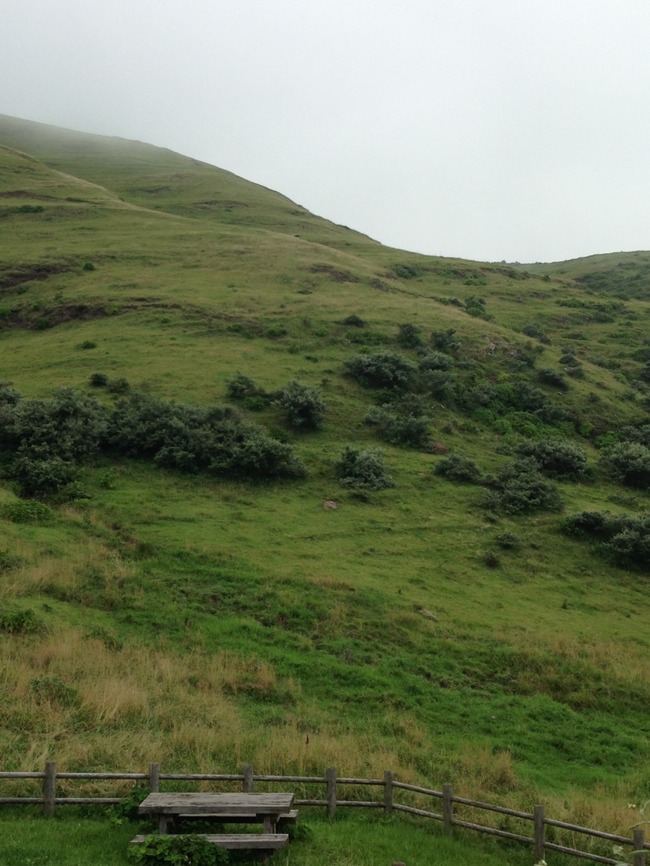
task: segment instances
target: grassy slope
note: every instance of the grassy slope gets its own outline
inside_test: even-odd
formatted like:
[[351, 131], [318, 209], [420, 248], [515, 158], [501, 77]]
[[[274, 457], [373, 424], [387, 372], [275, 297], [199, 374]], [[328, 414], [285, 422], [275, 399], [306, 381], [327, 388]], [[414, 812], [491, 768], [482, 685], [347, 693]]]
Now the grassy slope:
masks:
[[[525, 323], [538, 323], [552, 340], [539, 364], [556, 367], [562, 345], [572, 345], [587, 374], [558, 399], [580, 410], [587, 430], [600, 432], [641, 414], [631, 386], [640, 367], [635, 357], [647, 334], [648, 299], [634, 295], [607, 312], [588, 306], [605, 299], [585, 291], [578, 263], [530, 274], [505, 266], [429, 258], [391, 249], [305, 212], [284, 197], [199, 162], [145, 145], [96, 137], [0, 118], [0, 183], [2, 375], [28, 396], [45, 396], [62, 383], [85, 389], [90, 373], [103, 372], [177, 401], [222, 402], [226, 383], [239, 369], [269, 389], [294, 379], [320, 387], [329, 409], [325, 429], [307, 436], [289, 435], [311, 471], [304, 483], [261, 486], [179, 477], [128, 461], [85, 470], [84, 485], [93, 499], [58, 509], [50, 522], [32, 527], [3, 521], [4, 547], [19, 554], [22, 565], [6, 572], [1, 591], [8, 604], [32, 608], [49, 628], [42, 636], [2, 636], [5, 700], [0, 744], [9, 764], [30, 769], [49, 755], [71, 767], [135, 766], [160, 757], [167, 766], [233, 766], [250, 759], [259, 767], [305, 769], [336, 765], [349, 772], [380, 772], [389, 765], [405, 776], [436, 782], [449, 778], [466, 791], [530, 804], [534, 786], [560, 811], [574, 808], [578, 790], [594, 820], [618, 822], [615, 803], [647, 795], [648, 601], [645, 579], [615, 568], [557, 533], [558, 515], [493, 519], [476, 508], [477, 489], [456, 487], [433, 476], [434, 456], [385, 446], [386, 458], [399, 486], [364, 503], [342, 493], [331, 468], [345, 443], [376, 444], [362, 420], [374, 397], [341, 376], [343, 361], [358, 351], [341, 319], [358, 313], [378, 337], [392, 340], [402, 321], [430, 330], [455, 328], [463, 337], [464, 355], [498, 382]], [[490, 470], [502, 462], [500, 434], [438, 405], [432, 436]], [[562, 485], [568, 509], [647, 509], [647, 496], [627, 494], [597, 474], [593, 485]], [[69, 706], [62, 695], [38, 702], [33, 683], [46, 675], [78, 690]], [[500, 553], [501, 567], [488, 570], [483, 559], [503, 531], [521, 537], [521, 550]], [[457, 303], [480, 294], [493, 321], [472, 317]], [[273, 408], [260, 419], [277, 430], [283, 423]], [[321, 508], [327, 498], [340, 501], [335, 512]], [[43, 212], [19, 212], [23, 204], [41, 205]], [[9, 486], [0, 489], [0, 502], [13, 501]]]

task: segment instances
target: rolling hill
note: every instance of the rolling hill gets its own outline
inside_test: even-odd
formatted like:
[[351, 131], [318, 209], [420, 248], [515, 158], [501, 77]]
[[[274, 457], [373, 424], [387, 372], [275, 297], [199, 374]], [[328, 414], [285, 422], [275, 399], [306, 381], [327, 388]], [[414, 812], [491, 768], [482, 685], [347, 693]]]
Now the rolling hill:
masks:
[[238, 767], [245, 761], [277, 772], [337, 766], [352, 774], [393, 769], [411, 780], [453, 781], [458, 790], [515, 804], [542, 797], [558, 816], [621, 828], [627, 802], [650, 796], [649, 706], [650, 252], [622, 253], [551, 264], [487, 263], [423, 256], [392, 248], [314, 215], [281, 195], [214, 167], [151, 145], [78, 133], [0, 115], [0, 455], [2, 719], [0, 743], [5, 769], [32, 769], [50, 757], [69, 769], [131, 768], [159, 759], [169, 768]]

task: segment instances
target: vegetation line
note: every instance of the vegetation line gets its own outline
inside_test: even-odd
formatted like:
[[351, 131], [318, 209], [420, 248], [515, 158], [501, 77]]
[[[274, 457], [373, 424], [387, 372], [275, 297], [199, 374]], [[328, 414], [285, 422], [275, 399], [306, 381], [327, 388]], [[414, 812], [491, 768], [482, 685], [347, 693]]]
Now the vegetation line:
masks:
[[[41, 798], [27, 797], [1, 797], [0, 802], [13, 805], [42, 803], [46, 817], [52, 817], [56, 806], [70, 804], [79, 805], [119, 803], [119, 799], [114, 797], [56, 797], [57, 780], [148, 781], [148, 790], [159, 790], [160, 781], [241, 781], [243, 790], [251, 793], [255, 782], [270, 783], [324, 784], [327, 788], [326, 799], [296, 799], [296, 806], [326, 807], [328, 818], [334, 818], [337, 807], [383, 809], [386, 814], [401, 812], [442, 821], [444, 834], [451, 835], [454, 826], [533, 845], [537, 861], [544, 860], [545, 849], [560, 851], [568, 855], [614, 866], [620, 860], [556, 843], [556, 835], [547, 839], [547, 828], [563, 829], [590, 837], [633, 847], [634, 866], [645, 866], [645, 850], [650, 850], [650, 842], [645, 841], [643, 831], [635, 827], [630, 838], [545, 817], [543, 805], [535, 805], [533, 812], [525, 812], [453, 795], [452, 784], [444, 784], [441, 791], [408, 785], [395, 779], [392, 771], [386, 771], [384, 780], [338, 776], [335, 768], [329, 768], [323, 776], [309, 776], [265, 774], [256, 775], [251, 765], [246, 765], [241, 774], [202, 774], [184, 773], [162, 774], [159, 763], [151, 763], [147, 773], [119, 772], [99, 773], [87, 772], [57, 773], [55, 762], [48, 761], [43, 772], [0, 772], [0, 780], [43, 779], [43, 794]], [[506, 829], [481, 824], [458, 817], [453, 806], [465, 806], [470, 808], [499, 814], [533, 823], [533, 835], [529, 836]], [[340, 784], [359, 786], [384, 786], [383, 800], [339, 799], [338, 793]], [[394, 789], [442, 800], [443, 813], [437, 813], [394, 800]]]

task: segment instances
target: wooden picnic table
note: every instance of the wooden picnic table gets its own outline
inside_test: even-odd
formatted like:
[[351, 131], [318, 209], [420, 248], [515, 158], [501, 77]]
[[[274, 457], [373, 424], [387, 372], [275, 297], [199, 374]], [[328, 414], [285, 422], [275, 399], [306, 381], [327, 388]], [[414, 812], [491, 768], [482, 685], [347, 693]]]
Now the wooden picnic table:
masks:
[[[264, 838], [271, 842], [273, 836], [278, 844], [282, 836], [282, 843], [286, 845], [287, 835], [276, 833], [278, 823], [283, 816], [288, 819], [296, 814], [291, 812], [294, 794], [282, 793], [150, 793], [139, 807], [139, 814], [157, 815], [159, 834], [166, 834], [169, 820], [186, 817], [193, 818], [200, 817], [222, 823], [263, 823], [263, 834], [240, 834], [242, 843], [249, 841], [250, 845], [237, 845], [237, 836], [222, 837], [235, 841], [227, 847], [263, 847], [254, 843]], [[219, 836], [210, 836], [210, 840], [219, 845]]]

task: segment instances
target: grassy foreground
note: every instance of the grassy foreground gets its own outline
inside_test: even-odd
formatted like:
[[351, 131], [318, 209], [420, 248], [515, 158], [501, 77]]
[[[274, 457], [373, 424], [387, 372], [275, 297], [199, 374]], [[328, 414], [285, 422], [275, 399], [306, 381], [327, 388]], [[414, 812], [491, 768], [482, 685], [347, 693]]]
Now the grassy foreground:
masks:
[[[300, 822], [307, 828], [307, 838], [290, 842], [289, 848], [275, 854], [268, 862], [274, 866], [287, 866], [298, 863], [307, 866], [388, 866], [401, 860], [411, 866], [429, 866], [434, 862], [443, 866], [456, 866], [461, 863], [471, 866], [523, 866], [530, 861], [530, 851], [500, 848], [487, 840], [447, 838], [426, 825], [398, 819], [363, 820], [357, 816], [338, 819], [332, 823], [312, 817]], [[108, 819], [67, 817], [60, 820], [44, 819], [33, 816], [27, 818], [14, 814], [0, 821], [0, 849], [3, 855], [3, 866], [86, 866], [91, 862], [95, 866], [126, 866], [130, 862], [126, 855], [129, 840], [137, 831], [135, 825], [116, 824]]]

